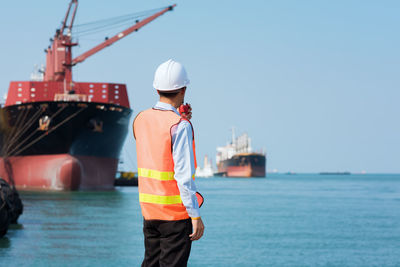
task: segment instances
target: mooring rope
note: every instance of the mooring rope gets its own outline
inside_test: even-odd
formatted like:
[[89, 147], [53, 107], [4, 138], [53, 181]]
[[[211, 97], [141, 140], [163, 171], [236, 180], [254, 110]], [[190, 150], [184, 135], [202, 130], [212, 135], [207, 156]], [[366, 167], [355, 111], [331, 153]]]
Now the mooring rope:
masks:
[[[59, 127], [67, 122], [84, 110], [87, 108], [85, 107], [86, 108], [82, 108], [62, 121], [60, 123], [53, 127], [51, 129], [29, 143], [24, 147], [16, 152], [15, 152], [13, 156], [20, 154], [23, 151], [39, 141], [46, 136], [55, 130]], [[14, 149], [13, 152], [15, 151]]]
[[8, 143], [7, 141], [7, 146], [4, 154], [8, 155], [8, 152], [10, 149], [18, 140], [35, 122], [40, 115], [44, 112], [43, 108], [38, 109], [36, 112], [28, 121], [12, 138]]
[[[27, 141], [36, 133], [38, 132], [38, 127], [36, 130], [31, 132], [31, 134], [22, 141], [8, 153], [9, 156], [20, 147]], [[64, 106], [55, 112], [50, 118], [51, 121], [54, 118], [68, 106], [69, 105], [64, 105]]]
[[[13, 138], [14, 134], [20, 126], [23, 120], [22, 119], [22, 115], [24, 118], [25, 119], [28, 112], [29, 111], [25, 110], [24, 111], [19, 113], [16, 120], [15, 125], [12, 129], [10, 133], [7, 137], [7, 140], [5, 140], [5, 144], [8, 144], [11, 139]], [[3, 146], [2, 151], [4, 155], [7, 151], [8, 146]]]

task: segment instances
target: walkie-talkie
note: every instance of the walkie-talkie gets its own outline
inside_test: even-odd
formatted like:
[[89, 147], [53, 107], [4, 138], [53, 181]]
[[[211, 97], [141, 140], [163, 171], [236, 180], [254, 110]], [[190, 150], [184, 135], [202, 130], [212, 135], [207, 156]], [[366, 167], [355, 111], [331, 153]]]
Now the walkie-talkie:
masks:
[[181, 116], [186, 118], [186, 116], [190, 113], [191, 109], [191, 105], [187, 103], [186, 104], [182, 104], [179, 108], [179, 112], [181, 115]]

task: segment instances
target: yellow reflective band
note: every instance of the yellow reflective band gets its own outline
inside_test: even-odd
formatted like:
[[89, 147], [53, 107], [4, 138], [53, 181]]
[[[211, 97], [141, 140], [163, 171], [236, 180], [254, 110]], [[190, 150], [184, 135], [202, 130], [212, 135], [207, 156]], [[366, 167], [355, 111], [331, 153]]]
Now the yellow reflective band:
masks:
[[165, 196], [155, 195], [149, 194], [139, 193], [139, 201], [142, 202], [157, 204], [178, 204], [182, 203], [180, 195]]
[[138, 169], [138, 176], [155, 179], [159, 180], [164, 181], [174, 180], [174, 172], [163, 172], [149, 169], [139, 168]]

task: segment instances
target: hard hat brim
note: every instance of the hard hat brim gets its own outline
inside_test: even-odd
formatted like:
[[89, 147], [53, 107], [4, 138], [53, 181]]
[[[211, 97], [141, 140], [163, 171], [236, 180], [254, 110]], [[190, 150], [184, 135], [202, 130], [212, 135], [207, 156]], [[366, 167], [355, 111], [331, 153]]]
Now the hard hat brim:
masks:
[[157, 85], [153, 83], [153, 86], [156, 90], [161, 91], [167, 92], [168, 91], [174, 91], [179, 90], [185, 87], [189, 84], [190, 84], [190, 81], [188, 80], [184, 82], [183, 85], [175, 86], [173, 87], [175, 88], [156, 88], [158, 87]]

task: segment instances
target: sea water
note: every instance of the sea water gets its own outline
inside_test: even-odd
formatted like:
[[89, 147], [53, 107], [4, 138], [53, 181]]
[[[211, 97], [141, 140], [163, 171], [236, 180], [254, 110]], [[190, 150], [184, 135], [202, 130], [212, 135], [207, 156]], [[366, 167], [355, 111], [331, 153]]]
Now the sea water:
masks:
[[[197, 179], [196, 184], [206, 200], [201, 210], [205, 226], [205, 235], [201, 240], [193, 243], [189, 266], [400, 266], [400, 175], [332, 175], [298, 174], [294, 175], [272, 174], [265, 178], [223, 178]], [[138, 200], [138, 191], [136, 187], [121, 187], [111, 192], [70, 192], [48, 193], [20, 192], [25, 208], [18, 224], [10, 228], [8, 234], [0, 240], [0, 266], [140, 266], [144, 252], [141, 215]]]

